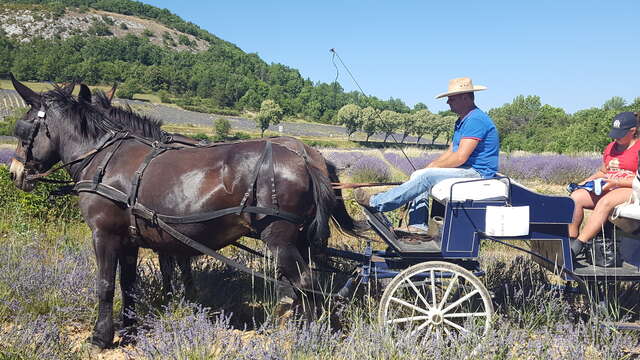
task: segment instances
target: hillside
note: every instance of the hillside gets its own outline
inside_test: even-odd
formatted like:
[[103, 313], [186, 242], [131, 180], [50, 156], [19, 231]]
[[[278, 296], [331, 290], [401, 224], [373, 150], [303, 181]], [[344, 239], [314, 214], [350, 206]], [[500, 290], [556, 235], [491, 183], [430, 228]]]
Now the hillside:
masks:
[[4, 32], [6, 36], [20, 43], [29, 42], [34, 38], [53, 39], [67, 39], [72, 36], [83, 34], [122, 37], [130, 35], [147, 37], [153, 44], [176, 50], [205, 51], [209, 46], [209, 42], [190, 34], [186, 34], [154, 21], [121, 14], [91, 9], [83, 10], [70, 8], [61, 13], [57, 13], [47, 7], [41, 6], [23, 6], [5, 6], [0, 9], [0, 31]]
[[61, 82], [79, 80], [92, 85], [120, 84], [118, 97], [130, 98], [137, 93], [155, 93], [165, 102], [172, 102], [188, 110], [231, 115], [258, 110], [263, 100], [271, 99], [280, 105], [285, 115], [330, 124], [339, 108], [349, 103], [407, 113], [410, 109], [399, 99], [380, 100], [374, 97], [365, 97], [355, 92], [345, 93], [339, 84], [314, 83], [311, 79], [303, 79], [299, 71], [281, 64], [267, 64], [256, 54], [248, 53], [166, 10], [130, 0], [76, 0], [44, 1], [32, 0], [0, 1], [0, 53], [7, 55], [0, 58], [0, 78], [6, 78], [7, 73], [12, 72], [21, 80]]

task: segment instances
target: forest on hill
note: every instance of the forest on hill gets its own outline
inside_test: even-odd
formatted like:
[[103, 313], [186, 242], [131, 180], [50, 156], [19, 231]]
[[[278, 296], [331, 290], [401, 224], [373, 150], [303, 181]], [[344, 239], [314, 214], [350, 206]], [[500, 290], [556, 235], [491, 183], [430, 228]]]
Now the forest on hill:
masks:
[[[298, 70], [276, 63], [268, 64], [255, 53], [248, 53], [168, 11], [132, 0], [0, 0], [0, 11], [30, 10], [34, 21], [56, 21], [70, 12], [79, 13], [98, 10], [148, 19], [207, 42], [208, 49], [199, 52], [187, 37], [168, 33], [156, 34], [146, 30], [138, 35], [113, 36], [123, 25], [108, 15], [95, 16], [88, 31], [68, 36], [55, 35], [49, 38], [35, 36], [25, 41], [0, 31], [0, 78], [12, 71], [21, 80], [49, 81], [60, 82], [78, 80], [91, 84], [119, 84], [118, 97], [131, 97], [135, 93], [157, 93], [164, 102], [173, 102], [186, 109], [232, 115], [259, 110], [263, 101], [271, 100], [280, 106], [284, 115], [316, 122], [346, 125], [348, 132], [382, 133], [386, 135], [395, 132], [420, 137], [430, 135], [431, 139], [445, 142], [449, 135], [452, 114], [448, 111], [433, 115], [421, 102], [411, 108], [399, 99], [392, 98], [385, 100], [353, 92], [345, 92], [339, 83], [322, 83], [303, 78]], [[495, 109], [486, 109], [498, 126], [504, 150], [551, 151], [561, 153], [584, 151], [600, 151], [609, 140], [607, 135], [611, 119], [619, 111], [640, 111], [640, 97], [630, 101], [615, 96], [602, 105], [570, 114], [560, 107], [543, 104], [537, 95], [518, 95], [511, 102]], [[183, 45], [191, 50], [177, 51], [175, 44]], [[344, 108], [351, 103], [357, 107]]]

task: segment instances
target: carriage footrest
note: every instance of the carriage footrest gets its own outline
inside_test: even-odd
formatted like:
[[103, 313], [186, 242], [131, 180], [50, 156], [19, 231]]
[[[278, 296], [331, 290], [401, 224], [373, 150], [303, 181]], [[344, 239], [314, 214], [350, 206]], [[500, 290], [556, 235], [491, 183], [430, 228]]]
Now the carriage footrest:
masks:
[[364, 213], [371, 226], [380, 237], [395, 250], [400, 253], [406, 253], [419, 254], [423, 253], [436, 254], [441, 253], [440, 239], [436, 239], [425, 235], [424, 236], [412, 234], [393, 229], [389, 220], [381, 212], [372, 212], [366, 208], [362, 207]]

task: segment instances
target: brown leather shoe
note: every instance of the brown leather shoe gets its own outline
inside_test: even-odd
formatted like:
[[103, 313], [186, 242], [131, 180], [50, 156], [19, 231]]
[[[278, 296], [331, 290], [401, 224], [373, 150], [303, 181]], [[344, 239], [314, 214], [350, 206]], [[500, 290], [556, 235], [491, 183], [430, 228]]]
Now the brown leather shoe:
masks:
[[426, 230], [416, 227], [408, 225], [406, 225], [395, 229], [404, 233], [405, 233], [417, 235], [428, 235], [428, 230]]
[[370, 201], [370, 199], [372, 195], [368, 192], [361, 188], [358, 188], [353, 191], [353, 195], [356, 202], [359, 204], [368, 208], [371, 208]]

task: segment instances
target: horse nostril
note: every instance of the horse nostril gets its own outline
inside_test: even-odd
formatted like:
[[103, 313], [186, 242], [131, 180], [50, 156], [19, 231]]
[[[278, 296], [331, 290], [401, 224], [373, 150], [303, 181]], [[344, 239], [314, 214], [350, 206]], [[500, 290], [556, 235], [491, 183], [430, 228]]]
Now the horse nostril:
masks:
[[11, 181], [15, 181], [16, 177], [16, 176], [12, 171], [10, 174]]

